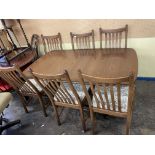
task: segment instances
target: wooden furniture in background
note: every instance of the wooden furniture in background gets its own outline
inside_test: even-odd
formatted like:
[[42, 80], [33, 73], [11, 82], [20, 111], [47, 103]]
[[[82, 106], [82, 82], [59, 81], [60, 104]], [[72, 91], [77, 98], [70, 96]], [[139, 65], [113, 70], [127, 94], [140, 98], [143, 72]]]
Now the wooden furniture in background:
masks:
[[80, 97], [76, 91], [74, 87], [67, 71], [66, 71], [62, 74], [55, 75], [53, 74], [49, 75], [45, 74], [38, 74], [37, 72], [33, 72], [31, 71], [32, 76], [36, 81], [38, 84], [44, 91], [49, 98], [53, 106], [57, 121], [58, 125], [60, 125], [60, 116], [58, 112], [58, 107], [64, 107], [76, 109], [80, 111], [80, 116], [82, 123], [83, 130], [86, 131], [86, 129], [84, 117], [81, 101]]
[[[1, 19], [1, 22], [3, 26], [3, 30], [7, 33], [8, 37], [11, 42], [12, 46], [12, 49], [14, 49], [18, 47], [16, 46], [20, 45], [18, 40], [13, 30], [13, 26], [14, 26], [15, 23], [13, 22], [14, 24], [10, 24], [12, 25], [8, 24], [10, 25], [6, 24], [6, 21], [10, 21], [8, 20]], [[14, 40], [15, 38], [18, 43], [18, 45], [15, 44], [15, 42]], [[12, 22], [13, 21], [15, 20], [11, 20]], [[7, 48], [6, 46], [5, 49]]]
[[25, 39], [28, 47], [32, 47], [31, 46], [29, 42], [23, 27], [21, 23], [21, 20], [19, 19], [17, 19], [17, 21], [19, 25]]
[[[0, 59], [2, 60], [2, 58], [6, 61], [2, 62], [0, 61], [0, 66], [3, 67], [7, 67], [11, 66], [10, 67], [14, 65], [17, 65], [23, 70], [29, 65], [33, 62], [36, 57], [36, 53], [32, 50], [29, 48], [24, 49], [26, 48], [23, 49], [19, 49], [13, 52], [19, 51], [18, 52], [18, 54], [14, 54], [14, 56], [12, 51], [8, 51], [7, 53], [2, 55], [1, 57], [0, 55]], [[11, 53], [11, 57], [10, 55]]]
[[[4, 29], [7, 33], [9, 37], [9, 39], [10, 39], [13, 46], [13, 50], [14, 49], [22, 47], [31, 47], [31, 46], [28, 40], [25, 32], [21, 23], [21, 20], [19, 19], [1, 19], [1, 21], [3, 25]], [[23, 45], [21, 45], [20, 41], [21, 40], [17, 38], [20, 36], [17, 35], [15, 29], [14, 31], [14, 27], [17, 27], [18, 25], [18, 32], [19, 30], [24, 38], [26, 42], [27, 46]], [[15, 41], [16, 39], [16, 43]]]
[[[125, 77], [112, 78], [108, 78], [96, 77], [84, 74], [79, 71], [79, 75], [80, 81], [86, 96], [89, 106], [90, 113], [92, 124], [92, 131], [94, 134], [95, 126], [95, 120], [94, 113], [100, 113], [117, 117], [122, 117], [127, 119], [126, 128], [126, 134], [129, 134], [129, 131], [131, 124], [132, 115], [133, 103], [135, 88], [134, 81], [134, 77], [133, 75]], [[90, 96], [86, 88], [85, 83], [90, 86], [93, 96], [93, 97]]]
[[50, 52], [40, 58], [29, 66], [24, 72], [24, 74], [30, 78], [32, 78], [31, 77], [28, 71], [28, 68], [30, 68], [35, 72], [39, 74], [52, 75], [60, 74], [66, 69], [68, 72], [72, 81], [79, 81], [77, 70], [79, 69], [84, 73], [86, 74], [104, 78], [111, 77], [111, 78], [122, 77], [128, 76], [131, 72], [134, 74], [134, 78], [136, 79], [138, 70], [138, 62], [137, 55], [134, 49], [128, 48], [122, 49], [124, 48], [120, 49], [100, 49], [90, 50], [92, 49], [86, 50], [65, 50], [58, 52]]
[[41, 35], [42, 40], [44, 48], [44, 51], [45, 53], [50, 52], [56, 50], [63, 50], [62, 45], [62, 41], [61, 34], [60, 33], [56, 34], [58, 35], [46, 36]]
[[40, 43], [40, 39], [39, 35], [35, 34], [33, 34], [31, 38], [31, 49], [36, 52], [36, 56], [35, 59], [36, 61], [39, 57], [39, 48], [40, 44], [38, 43]]
[[7, 35], [7, 34], [6, 30], [2, 29], [4, 30], [0, 30], [0, 44], [2, 49], [5, 50], [9, 50], [13, 49], [13, 47], [12, 43], [8, 40]]
[[24, 97], [27, 96], [36, 97], [38, 98], [42, 109], [45, 116], [47, 116], [46, 109], [45, 105], [42, 98], [43, 92], [42, 94], [42, 89], [37, 85], [36, 84], [34, 80], [29, 80], [27, 79], [19, 68], [20, 67], [15, 66], [13, 67], [1, 67], [0, 70], [0, 77], [12, 86], [18, 95], [22, 103], [26, 113], [28, 113], [27, 104]]
[[95, 49], [95, 45], [94, 34], [94, 30], [90, 31], [92, 32], [80, 34], [75, 34], [71, 32], [70, 31], [71, 40], [72, 48], [73, 50], [78, 49]]
[[18, 49], [18, 54], [13, 57], [9, 60], [9, 65], [11, 66], [15, 65], [19, 66], [22, 70], [33, 62], [36, 57], [36, 55], [35, 51], [34, 51], [29, 48], [25, 49], [25, 48], [23, 49]]
[[[125, 25], [127, 26], [121, 28], [115, 29], [104, 29], [100, 28], [99, 30], [100, 36], [100, 46], [101, 50], [103, 48], [127, 48], [127, 39], [128, 29], [128, 25]], [[104, 45], [103, 43], [104, 41]]]
[[[1, 21], [3, 25], [4, 29], [2, 31], [1, 29], [0, 38], [3, 49], [0, 54], [0, 58], [6, 59], [8, 66], [12, 66], [13, 64], [15, 65], [19, 65], [19, 67], [23, 67], [26, 66], [35, 60], [36, 55], [37, 55], [35, 51], [35, 50], [32, 49], [31, 46], [28, 41], [27, 37], [23, 28], [20, 20], [19, 19], [15, 20], [7, 20], [1, 19]], [[20, 44], [20, 39], [17, 38], [16, 33], [18, 33], [21, 32], [25, 39], [27, 44], [27, 46], [23, 45]], [[18, 30], [19, 31], [15, 32], [14, 27], [17, 27], [18, 25]], [[0, 66], [3, 66], [3, 63], [0, 62]], [[5, 66], [7, 65], [5, 64], [4, 64]], [[33, 53], [34, 51], [35, 53]]]

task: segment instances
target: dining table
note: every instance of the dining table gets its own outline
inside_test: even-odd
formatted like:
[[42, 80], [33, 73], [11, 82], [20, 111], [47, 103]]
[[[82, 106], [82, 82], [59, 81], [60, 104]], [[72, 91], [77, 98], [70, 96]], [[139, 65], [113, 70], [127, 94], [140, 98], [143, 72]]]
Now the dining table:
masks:
[[29, 66], [25, 69], [23, 73], [29, 78], [32, 78], [30, 73], [29, 72], [29, 68], [31, 68], [33, 72], [35, 72], [39, 74], [52, 75], [61, 74], [66, 70], [67, 70], [72, 81], [79, 82], [78, 71], [79, 70], [86, 74], [98, 77], [109, 78], [116, 78], [128, 76], [133, 73], [135, 79], [137, 78], [138, 70], [138, 62], [137, 55], [135, 50], [131, 48], [122, 48], [108, 49], [104, 48], [106, 49], [92, 49], [82, 50], [84, 49], [78, 50], [69, 50], [53, 51], [49, 52], [34, 62]]
[[62, 74], [66, 69], [68, 72], [71, 80], [77, 82], [79, 82], [78, 70], [81, 70], [83, 74], [84, 73], [93, 76], [107, 78], [116, 78], [128, 76], [133, 73], [135, 79], [137, 78], [138, 70], [138, 62], [137, 55], [135, 50], [131, 48], [122, 48], [108, 49], [104, 48], [106, 49], [93, 49], [69, 50], [53, 51], [49, 52], [34, 62], [29, 66], [25, 69], [23, 73], [29, 78], [32, 78], [30, 73], [29, 72], [29, 68], [31, 68], [33, 72], [35, 72], [39, 74], [51, 75]]

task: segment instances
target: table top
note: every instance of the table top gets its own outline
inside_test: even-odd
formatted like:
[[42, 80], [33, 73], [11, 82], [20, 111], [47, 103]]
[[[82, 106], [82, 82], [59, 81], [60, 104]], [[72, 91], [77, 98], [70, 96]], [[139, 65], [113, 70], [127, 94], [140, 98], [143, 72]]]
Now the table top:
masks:
[[50, 52], [40, 58], [29, 66], [24, 72], [25, 75], [30, 78], [31, 77], [28, 71], [28, 68], [30, 68], [35, 72], [39, 73], [40, 74], [46, 74], [50, 75], [61, 74], [66, 69], [68, 72], [72, 81], [79, 81], [78, 73], [77, 70], [79, 69], [84, 73], [90, 75], [99, 77], [112, 78], [127, 76], [132, 72], [134, 74], [135, 78], [136, 79], [138, 71], [138, 62], [137, 55], [134, 49], [128, 48], [126, 49], [106, 49], [84, 50], [69, 50]]

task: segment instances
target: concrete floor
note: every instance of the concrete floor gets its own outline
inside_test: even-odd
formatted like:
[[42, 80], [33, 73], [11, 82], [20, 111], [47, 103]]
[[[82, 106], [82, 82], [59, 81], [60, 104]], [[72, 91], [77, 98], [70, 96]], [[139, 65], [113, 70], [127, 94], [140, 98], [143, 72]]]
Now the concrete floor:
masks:
[[[12, 135], [91, 135], [91, 123], [88, 117], [86, 124], [88, 131], [84, 133], [82, 131], [81, 121], [80, 120], [79, 113], [77, 110], [69, 109], [65, 109], [62, 114], [60, 119], [61, 119], [62, 126], [58, 126], [55, 119], [53, 110], [50, 106], [47, 111], [48, 113], [48, 117], [44, 117], [39, 104], [37, 100], [33, 99], [31, 103], [29, 103], [28, 108], [30, 112], [27, 114], [25, 113], [19, 100], [14, 92], [14, 99], [12, 103], [5, 111], [5, 117], [11, 120], [20, 119], [22, 123], [21, 126], [17, 125], [3, 132], [3, 134]], [[132, 121], [131, 130], [130, 134], [135, 135], [140, 135], [142, 134], [147, 135], [151, 135], [155, 134], [155, 81], [136, 81], [136, 91], [135, 102]], [[96, 116], [97, 119], [96, 134], [103, 135], [109, 135], [113, 134], [120, 135], [125, 133], [125, 119], [121, 118], [117, 118], [98, 114]], [[86, 114], [87, 116], [87, 111]]]

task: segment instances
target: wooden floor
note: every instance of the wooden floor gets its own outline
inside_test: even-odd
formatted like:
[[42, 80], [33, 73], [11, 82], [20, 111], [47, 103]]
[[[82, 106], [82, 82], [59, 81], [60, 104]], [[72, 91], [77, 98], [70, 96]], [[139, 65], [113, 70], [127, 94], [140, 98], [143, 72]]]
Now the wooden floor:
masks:
[[[61, 135], [65, 134], [70, 135], [83, 135], [83, 134], [87, 135], [91, 134], [91, 123], [89, 118], [86, 122], [88, 130], [85, 134], [82, 131], [81, 123], [78, 111], [70, 109], [65, 109], [62, 114], [60, 120], [61, 118], [62, 126], [57, 126], [52, 108], [48, 108], [48, 117], [46, 118], [44, 117], [40, 107], [38, 101], [34, 99], [28, 106], [30, 113], [28, 114], [25, 113], [19, 102], [19, 100], [14, 93], [14, 100], [12, 104], [6, 109], [5, 113], [5, 117], [11, 120], [17, 119], [21, 119], [22, 125], [13, 127], [2, 133], [4, 134], [13, 135], [34, 135], [32, 134], [38, 135], [42, 134], [43, 135]], [[131, 128], [131, 135], [139, 135], [144, 134], [146, 135], [155, 134], [155, 92], [155, 81], [137, 81], [136, 86], [137, 86], [136, 93], [135, 103]], [[96, 134], [104, 135], [119, 134], [125, 134], [125, 120], [121, 118], [114, 118], [114, 117], [99, 115], [98, 113], [97, 118], [97, 123]], [[87, 116], [87, 111], [86, 114]]]

